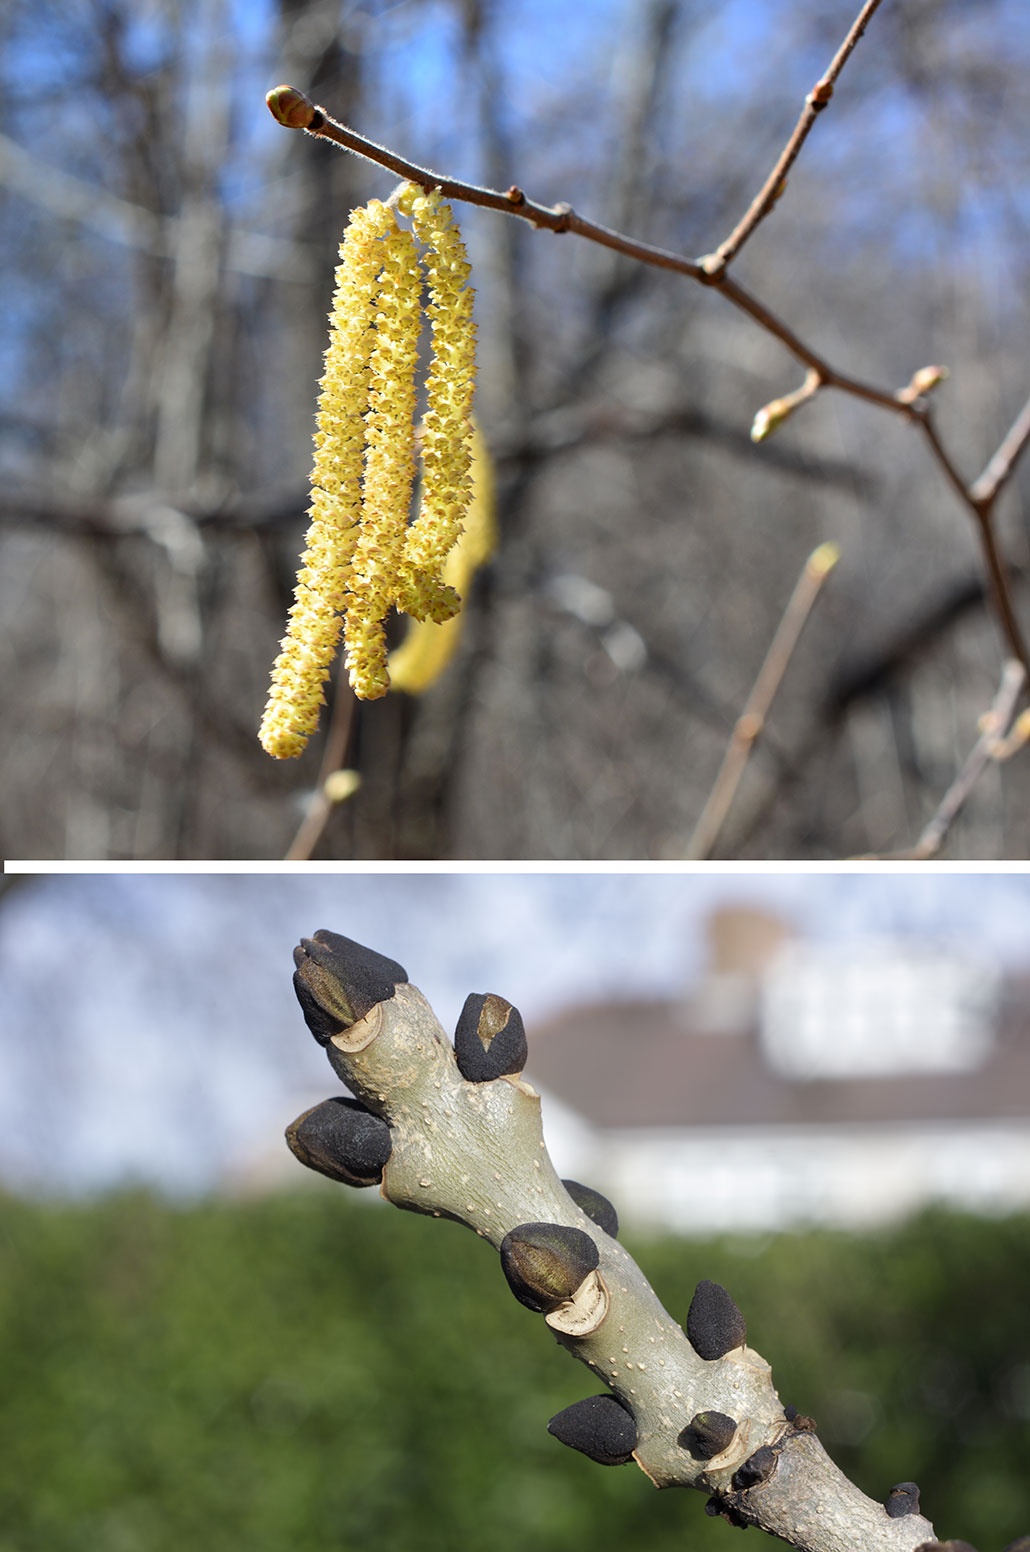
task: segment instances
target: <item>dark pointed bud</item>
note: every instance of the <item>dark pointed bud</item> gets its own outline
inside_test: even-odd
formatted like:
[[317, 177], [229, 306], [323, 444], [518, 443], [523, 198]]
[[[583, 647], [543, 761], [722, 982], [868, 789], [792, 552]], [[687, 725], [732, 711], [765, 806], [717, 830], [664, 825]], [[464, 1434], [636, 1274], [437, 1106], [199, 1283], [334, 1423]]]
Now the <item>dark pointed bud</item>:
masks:
[[707, 1360], [719, 1359], [730, 1351], [743, 1345], [746, 1340], [746, 1324], [740, 1311], [724, 1287], [710, 1280], [703, 1280], [698, 1283], [687, 1315], [686, 1330], [688, 1338], [698, 1355]]
[[796, 1418], [798, 1414], [798, 1409], [793, 1404], [789, 1404], [784, 1407], [784, 1416], [788, 1422], [793, 1422]]
[[614, 1239], [618, 1236], [618, 1217], [614, 1206], [601, 1193], [574, 1180], [562, 1180], [562, 1184], [572, 1199], [588, 1217]]
[[776, 1453], [770, 1446], [763, 1446], [745, 1461], [738, 1469], [732, 1479], [732, 1486], [737, 1490], [745, 1490], [767, 1480], [775, 1469], [777, 1461]]
[[293, 954], [296, 971], [293, 978], [294, 988], [310, 1031], [322, 1045], [364, 1017], [375, 1005], [392, 997], [397, 984], [407, 983], [407, 972], [397, 963], [338, 934], [320, 929], [312, 939], [303, 939]]
[[697, 1459], [711, 1460], [727, 1449], [737, 1429], [737, 1422], [731, 1416], [715, 1411], [696, 1414], [678, 1437], [678, 1444]]
[[889, 1517], [896, 1518], [919, 1512], [919, 1489], [917, 1484], [910, 1482], [903, 1482], [892, 1487], [885, 1503], [886, 1512]]
[[501, 1265], [512, 1292], [522, 1305], [536, 1312], [549, 1313], [571, 1298], [587, 1277], [600, 1264], [597, 1245], [589, 1235], [576, 1228], [548, 1223], [528, 1223], [516, 1227], [505, 1236], [500, 1247]]
[[455, 1055], [460, 1072], [470, 1082], [479, 1083], [522, 1072], [528, 1057], [528, 1046], [521, 1015], [513, 1005], [495, 994], [470, 994], [466, 1000], [457, 1024], [454, 1040]]
[[736, 1528], [747, 1529], [750, 1522], [742, 1517], [736, 1510], [717, 1495], [714, 1495], [705, 1502], [705, 1513], [711, 1517], [721, 1517]]
[[637, 1432], [635, 1422], [629, 1410], [609, 1393], [577, 1401], [553, 1417], [548, 1424], [548, 1431], [562, 1443], [585, 1454], [598, 1463], [618, 1466], [630, 1460], [637, 1441]]
[[357, 1187], [370, 1186], [381, 1182], [383, 1169], [391, 1153], [391, 1134], [388, 1124], [352, 1099], [336, 1096], [308, 1110], [287, 1128], [286, 1139], [291, 1151], [304, 1165], [333, 1179]]

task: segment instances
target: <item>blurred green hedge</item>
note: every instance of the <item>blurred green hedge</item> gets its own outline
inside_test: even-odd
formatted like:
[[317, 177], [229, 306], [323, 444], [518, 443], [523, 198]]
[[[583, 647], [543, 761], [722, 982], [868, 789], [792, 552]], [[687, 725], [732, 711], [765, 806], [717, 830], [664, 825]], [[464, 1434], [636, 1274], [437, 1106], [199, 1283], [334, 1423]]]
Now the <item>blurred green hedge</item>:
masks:
[[[654, 1491], [635, 1467], [603, 1468], [564, 1448], [545, 1432], [550, 1415], [597, 1386], [554, 1345], [541, 1321], [513, 1301], [489, 1249], [455, 1225], [397, 1213], [327, 1185], [293, 1195], [177, 1208], [139, 1193], [79, 1206], [0, 1201], [0, 1552], [279, 1552], [463, 1552], [627, 1552], [715, 1552], [738, 1545], [741, 1533], [704, 1515], [701, 1494]], [[682, 1318], [700, 1276], [728, 1285], [748, 1319], [750, 1340], [772, 1362], [781, 1397], [816, 1417], [829, 1451], [871, 1496], [882, 1498], [896, 1480], [917, 1480], [939, 1536], [960, 1536], [989, 1552], [1030, 1531], [1030, 1337], [1030, 1218], [990, 1221], [933, 1213], [898, 1230], [862, 1239], [828, 1232], [741, 1240], [630, 1242], [667, 1307]]]

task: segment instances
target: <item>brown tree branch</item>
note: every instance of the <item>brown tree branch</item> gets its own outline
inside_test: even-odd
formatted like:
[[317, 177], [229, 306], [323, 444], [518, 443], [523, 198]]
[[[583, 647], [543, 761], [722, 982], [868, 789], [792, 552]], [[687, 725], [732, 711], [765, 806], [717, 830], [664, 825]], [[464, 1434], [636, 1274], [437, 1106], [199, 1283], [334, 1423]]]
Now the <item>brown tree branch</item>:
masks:
[[[727, 258], [716, 252], [696, 262], [580, 217], [567, 202], [548, 207], [532, 200], [515, 184], [505, 193], [441, 176], [340, 124], [296, 88], [283, 85], [267, 94], [268, 107], [280, 124], [326, 139], [427, 189], [438, 187], [445, 197], [515, 215], [555, 232], [571, 232], [647, 264], [679, 273], [715, 289], [777, 339], [818, 378], [818, 387], [832, 387], [892, 412], [921, 427], [926, 443], [948, 482], [975, 521], [997, 616], [1010, 652], [1030, 675], [1030, 654], [1018, 620], [998, 546], [993, 517], [993, 502], [1030, 437], [1030, 401], [977, 481], [968, 487], [949, 456], [931, 418], [925, 394], [942, 375], [939, 369], [918, 371], [907, 387], [893, 392], [864, 382], [834, 368], [750, 292], [727, 275]], [[789, 154], [788, 166], [796, 156], [818, 111], [829, 99], [833, 85], [880, 0], [868, 0], [826, 74], [816, 86], [780, 161]], [[731, 257], [771, 206], [768, 186], [728, 240]]]

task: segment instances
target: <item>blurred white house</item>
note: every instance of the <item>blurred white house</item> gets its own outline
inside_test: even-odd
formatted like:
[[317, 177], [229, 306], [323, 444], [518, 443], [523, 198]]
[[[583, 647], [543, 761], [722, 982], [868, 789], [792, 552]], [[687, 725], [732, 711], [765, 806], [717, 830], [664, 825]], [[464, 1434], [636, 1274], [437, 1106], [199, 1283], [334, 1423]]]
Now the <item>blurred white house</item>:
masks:
[[680, 1000], [611, 1002], [575, 1007], [531, 1030], [527, 1077], [543, 1094], [545, 1135], [560, 1172], [598, 1187], [637, 1226], [704, 1232], [819, 1224], [858, 1228], [887, 1222], [934, 1202], [999, 1213], [1030, 1206], [1030, 979], [1007, 978], [962, 946], [894, 938], [831, 946], [795, 940], [783, 922], [765, 912], [736, 908], [714, 912], [708, 923], [709, 963], [700, 981]]

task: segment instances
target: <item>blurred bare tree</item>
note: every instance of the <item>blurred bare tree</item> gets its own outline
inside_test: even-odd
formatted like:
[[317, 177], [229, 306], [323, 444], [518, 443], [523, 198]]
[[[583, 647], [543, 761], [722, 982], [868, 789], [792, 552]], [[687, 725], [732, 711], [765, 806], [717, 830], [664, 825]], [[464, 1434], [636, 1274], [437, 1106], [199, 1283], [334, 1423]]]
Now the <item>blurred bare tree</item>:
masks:
[[[1, 20], [0, 205], [7, 302], [0, 328], [7, 391], [1, 439], [5, 724], [4, 855], [53, 859], [275, 858], [285, 852], [317, 775], [319, 750], [279, 766], [262, 754], [255, 735], [303, 532], [313, 408], [336, 246], [350, 207], [394, 186], [390, 175], [272, 124], [261, 97], [276, 80], [293, 80], [347, 123], [444, 172], [557, 201], [679, 253], [704, 253], [747, 207], [854, 9], [664, 0], [555, 9], [521, 0], [279, 0], [278, 12], [210, 0], [10, 0]], [[592, 246], [471, 209], [462, 215], [474, 262], [481, 343], [480, 417], [499, 464], [501, 547], [473, 591], [458, 661], [428, 693], [358, 707], [348, 757], [364, 784], [331, 818], [315, 855], [344, 858], [657, 859], [682, 857], [736, 719], [806, 556], [819, 541], [836, 539], [844, 555], [796, 652], [720, 843], [722, 856], [822, 859], [904, 845], [920, 830], [974, 742], [1003, 656], [968, 515], [908, 428], [876, 408], [824, 392], [759, 448], [747, 436], [754, 412], [800, 376], [780, 346], [701, 288]], [[846, 372], [898, 387], [931, 360], [953, 372], [938, 394], [941, 431], [967, 479], [982, 467], [1027, 395], [1030, 15], [1013, 0], [887, 0], [791, 175], [788, 190], [733, 272]], [[1019, 760], [984, 773], [948, 841], [953, 857], [1025, 857], [1030, 819]], [[1026, 471], [1006, 490], [1001, 535], [1025, 614]]]

